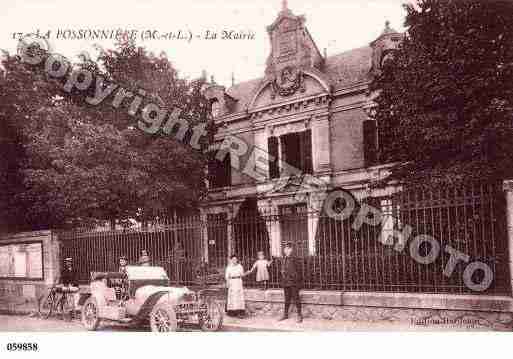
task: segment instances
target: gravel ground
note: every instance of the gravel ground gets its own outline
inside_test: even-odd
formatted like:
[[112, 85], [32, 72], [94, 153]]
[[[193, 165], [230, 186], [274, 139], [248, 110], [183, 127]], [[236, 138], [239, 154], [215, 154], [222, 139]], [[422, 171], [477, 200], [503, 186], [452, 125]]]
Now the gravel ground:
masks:
[[[45, 320], [41, 318], [17, 315], [0, 315], [0, 331], [19, 332], [27, 331], [50, 332], [68, 332], [85, 331], [79, 320], [65, 321], [58, 318], [50, 318]], [[100, 326], [99, 331], [139, 331], [146, 332], [150, 331], [149, 327], [135, 328], [128, 325], [113, 323], [105, 323]], [[224, 326], [222, 331], [229, 332], [240, 331], [244, 332], [257, 331], [283, 331], [283, 329], [246, 328], [240, 325], [233, 325], [229, 324]], [[200, 331], [197, 327], [192, 325], [180, 330], [193, 332]]]

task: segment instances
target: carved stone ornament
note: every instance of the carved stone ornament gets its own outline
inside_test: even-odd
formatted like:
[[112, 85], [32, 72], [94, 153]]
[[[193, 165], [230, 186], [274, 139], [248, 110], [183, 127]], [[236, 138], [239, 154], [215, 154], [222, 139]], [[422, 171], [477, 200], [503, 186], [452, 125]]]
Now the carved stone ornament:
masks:
[[305, 91], [303, 73], [293, 66], [286, 66], [280, 71], [272, 82], [272, 98], [274, 99], [277, 93], [278, 94], [283, 97], [291, 96], [295, 93], [300, 89], [303, 93]]

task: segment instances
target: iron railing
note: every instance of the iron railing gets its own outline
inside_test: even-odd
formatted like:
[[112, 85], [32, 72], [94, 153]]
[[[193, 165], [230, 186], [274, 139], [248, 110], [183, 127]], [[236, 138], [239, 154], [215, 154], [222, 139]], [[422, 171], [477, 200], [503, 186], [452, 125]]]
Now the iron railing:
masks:
[[[499, 184], [470, 184], [465, 186], [409, 187], [388, 195], [360, 199], [354, 214], [344, 220], [330, 216], [324, 211], [308, 211], [306, 203], [293, 206], [279, 207], [277, 211], [267, 213], [244, 207], [232, 218], [226, 213], [195, 215], [156, 222], [146, 229], [105, 232], [64, 232], [60, 234], [62, 256], [73, 256], [82, 280], [88, 281], [90, 272], [117, 270], [119, 255], [128, 255], [129, 262], [136, 264], [142, 249], [149, 251], [153, 264], [163, 266], [175, 283], [191, 285], [207, 274], [221, 280], [228, 256], [236, 254], [246, 270], [251, 268], [260, 250], [269, 258], [278, 254], [280, 245], [291, 241], [302, 268], [303, 288], [325, 290], [435, 293], [509, 294], [509, 268], [504, 197]], [[468, 256], [468, 262], [479, 261], [487, 264], [493, 272], [493, 281], [487, 290], [477, 293], [469, 289], [462, 278], [466, 263], [459, 261], [450, 276], [443, 275], [451, 255], [445, 250], [447, 245]], [[412, 258], [409, 249], [411, 239], [418, 235], [429, 235], [440, 244], [440, 255], [431, 264], [421, 264]], [[363, 224], [359, 229], [354, 227], [354, 221], [363, 203], [369, 205], [394, 219], [378, 225]], [[413, 230], [403, 250], [398, 251], [384, 240], [394, 230], [403, 230], [407, 224]], [[270, 287], [280, 287], [281, 258], [276, 257], [270, 267]], [[246, 287], [256, 286], [253, 274], [244, 278]], [[420, 256], [428, 255], [430, 248], [428, 244], [418, 250]], [[480, 282], [481, 271], [476, 271], [473, 280]]]

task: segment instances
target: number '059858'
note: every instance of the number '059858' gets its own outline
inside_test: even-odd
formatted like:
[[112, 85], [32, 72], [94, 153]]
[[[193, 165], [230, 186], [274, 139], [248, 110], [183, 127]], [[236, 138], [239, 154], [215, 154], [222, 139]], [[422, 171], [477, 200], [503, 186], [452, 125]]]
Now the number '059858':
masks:
[[38, 344], [36, 343], [8, 343], [7, 346], [7, 350], [10, 351], [38, 351]]

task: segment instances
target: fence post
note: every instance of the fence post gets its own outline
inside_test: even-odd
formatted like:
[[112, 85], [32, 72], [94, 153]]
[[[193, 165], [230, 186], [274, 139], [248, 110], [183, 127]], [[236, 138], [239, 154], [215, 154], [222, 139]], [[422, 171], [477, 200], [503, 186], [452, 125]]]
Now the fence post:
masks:
[[208, 243], [208, 230], [207, 213], [205, 209], [201, 209], [200, 215], [201, 237], [203, 251], [202, 256], [203, 262], [207, 263], [209, 262], [208, 249], [209, 244]]
[[509, 256], [510, 276], [510, 288], [513, 294], [513, 180], [505, 180], [503, 183], [503, 189], [505, 193], [506, 199], [506, 207], [507, 229], [507, 236]]
[[[227, 214], [227, 224], [226, 222], [227, 228], [227, 251], [228, 257], [229, 257], [234, 254], [235, 248], [234, 250], [233, 241], [233, 221], [235, 218], [234, 210], [233, 205], [230, 205]], [[242, 254], [237, 254], [240, 255]]]

